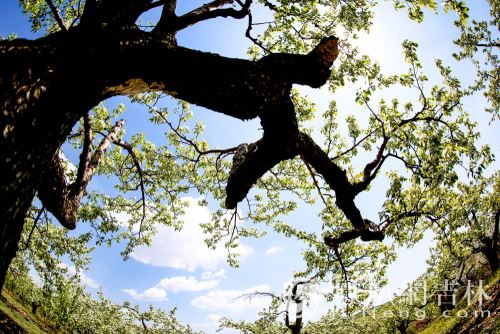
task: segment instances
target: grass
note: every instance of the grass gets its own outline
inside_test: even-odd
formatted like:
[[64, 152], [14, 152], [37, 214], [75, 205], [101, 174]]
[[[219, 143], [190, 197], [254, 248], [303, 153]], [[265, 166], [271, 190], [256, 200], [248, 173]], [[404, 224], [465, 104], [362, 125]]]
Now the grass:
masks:
[[456, 326], [459, 321], [459, 317], [453, 316], [447, 317], [441, 316], [440, 317], [433, 321], [421, 332], [419, 333], [424, 334], [443, 334], [447, 333]]
[[[47, 332], [43, 331], [37, 323], [32, 320], [34, 317], [16, 298], [4, 289], [2, 292], [0, 300], [0, 311], [2, 312], [15, 322], [23, 331], [29, 334], [46, 334]], [[1, 328], [0, 332], [2, 332]]]

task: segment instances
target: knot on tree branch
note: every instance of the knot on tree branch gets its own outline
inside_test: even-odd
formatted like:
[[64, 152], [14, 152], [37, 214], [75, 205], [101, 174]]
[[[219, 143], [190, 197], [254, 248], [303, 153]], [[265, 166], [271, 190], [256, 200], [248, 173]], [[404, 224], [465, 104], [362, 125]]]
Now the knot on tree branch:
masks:
[[248, 155], [253, 153], [257, 148], [257, 146], [255, 143], [249, 144], [243, 143], [238, 146], [235, 153], [233, 157], [233, 162], [232, 167], [230, 173], [231, 174], [237, 173], [238, 169], [243, 165]]
[[308, 54], [317, 59], [326, 67], [331, 67], [333, 63], [339, 55], [338, 44], [338, 38], [334, 36], [329, 36], [331, 37], [326, 37], [322, 39], [320, 43]]

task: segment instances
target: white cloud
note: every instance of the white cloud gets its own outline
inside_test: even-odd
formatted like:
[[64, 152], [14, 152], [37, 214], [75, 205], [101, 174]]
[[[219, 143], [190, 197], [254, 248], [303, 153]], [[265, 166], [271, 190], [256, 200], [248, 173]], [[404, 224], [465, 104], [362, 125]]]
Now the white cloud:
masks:
[[220, 278], [218, 279], [226, 279], [227, 277], [224, 269], [220, 269], [216, 271], [211, 271], [203, 272], [201, 275], [201, 279], [204, 280], [208, 280]]
[[155, 287], [151, 287], [153, 288], [146, 289], [143, 293], [139, 293], [134, 289], [123, 289], [121, 290], [133, 298], [137, 300], [148, 301], [166, 301], [167, 299], [167, 293], [163, 289]]
[[80, 279], [83, 284], [89, 287], [94, 289], [98, 289], [100, 286], [100, 284], [96, 281], [93, 279], [89, 277], [84, 273], [82, 273], [84, 272], [80, 273]]
[[266, 250], [265, 254], [266, 256], [270, 256], [278, 253], [281, 252], [282, 248], [281, 247], [277, 247], [275, 245], [274, 247], [270, 247], [270, 248]]
[[144, 290], [144, 292], [140, 293], [135, 289], [122, 289], [122, 291], [137, 300], [160, 301], [167, 300], [167, 292], [171, 292], [175, 293], [180, 292], [198, 292], [215, 288], [219, 283], [221, 279], [214, 279], [217, 276], [222, 279], [221, 275], [224, 275], [224, 270], [213, 273], [209, 273], [208, 276], [212, 278], [207, 280], [207, 273], [204, 273], [206, 277], [199, 280], [192, 276], [187, 277], [185, 276], [166, 277], [154, 286], [148, 289]]
[[205, 295], [197, 297], [190, 301], [191, 305], [197, 308], [207, 310], [225, 310], [237, 313], [240, 313], [250, 311], [257, 311], [269, 305], [270, 301], [270, 297], [260, 296], [246, 297], [244, 296], [256, 292], [269, 292], [270, 290], [269, 285], [260, 285], [244, 290], [218, 290], [212, 291]]
[[[132, 216], [128, 213], [123, 211], [118, 211], [116, 212], [111, 212], [110, 215], [114, 218], [116, 219], [118, 226], [123, 227], [127, 227]], [[138, 226], [136, 229], [136, 226], [133, 226], [134, 233], [138, 231]]]
[[187, 277], [183, 276], [176, 276], [178, 277], [166, 278], [162, 279], [156, 287], [161, 288], [167, 291], [170, 291], [175, 293], [180, 291], [195, 292], [212, 289], [218, 285], [219, 281], [215, 280], [206, 280], [198, 281], [195, 277], [191, 276]]
[[101, 285], [95, 280], [86, 275], [85, 273], [80, 271], [78, 272], [74, 266], [71, 266], [65, 263], [61, 263], [60, 266], [67, 269], [67, 273], [69, 276], [73, 276], [78, 275], [80, 280], [82, 284], [90, 288], [94, 289], [98, 289]]
[[[183, 198], [190, 203], [181, 219], [185, 222], [181, 231], [176, 231], [172, 228], [161, 226], [158, 227], [158, 231], [149, 247], [143, 246], [138, 246], [131, 256], [138, 261], [144, 263], [162, 267], [168, 267], [193, 271], [200, 267], [206, 270], [216, 270], [219, 263], [226, 260], [227, 254], [227, 250], [223, 247], [222, 243], [214, 250], [208, 249], [204, 242], [206, 236], [200, 227], [200, 223], [206, 223], [210, 221], [211, 217], [210, 211], [205, 207], [199, 206], [194, 198]], [[242, 257], [247, 256], [254, 251], [249, 247], [241, 244], [236, 250]]]

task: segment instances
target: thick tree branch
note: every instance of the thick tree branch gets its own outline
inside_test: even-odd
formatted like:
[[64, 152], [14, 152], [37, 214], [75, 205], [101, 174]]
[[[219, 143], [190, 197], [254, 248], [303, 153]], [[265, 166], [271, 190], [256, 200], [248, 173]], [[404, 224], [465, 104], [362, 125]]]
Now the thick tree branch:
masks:
[[365, 230], [365, 224], [361, 214], [354, 203], [353, 185], [348, 180], [346, 172], [337, 165], [331, 161], [327, 154], [305, 133], [300, 134], [299, 150], [301, 157], [305, 161], [315, 169], [317, 173], [321, 174], [327, 183], [336, 194], [336, 205], [344, 212], [346, 216], [358, 230]]
[[61, 153], [58, 151], [47, 168], [44, 177], [38, 187], [38, 196], [45, 208], [54, 215], [55, 218], [64, 226], [69, 229], [74, 229], [76, 226], [76, 208], [74, 206], [74, 202], [68, 197], [69, 187], [66, 176], [66, 164], [60, 155]]
[[294, 106], [289, 97], [285, 97], [280, 105], [270, 106], [268, 110], [264, 110], [260, 116], [264, 134], [262, 139], [255, 143], [248, 145], [245, 152], [237, 152], [234, 157], [233, 164], [229, 177], [226, 189], [226, 208], [231, 209], [235, 208], [237, 203], [245, 198], [253, 184], [268, 171], [280, 162], [294, 157], [298, 153], [297, 148], [298, 129], [295, 114]]
[[314, 88], [323, 85], [330, 75], [330, 67], [337, 49], [337, 38], [327, 38], [321, 41], [315, 50], [308, 55], [274, 54], [266, 56], [257, 61], [234, 59], [166, 44], [153, 33], [126, 30], [124, 31], [103, 31], [94, 36], [81, 35], [79, 31], [70, 31], [63, 36], [59, 35], [35, 41], [18, 40], [0, 42], [0, 57], [2, 61], [14, 61], [12, 59], [26, 59], [26, 53], [37, 50], [37, 59], [30, 59], [34, 63], [43, 62], [44, 55], [53, 59], [64, 59], [78, 55], [74, 61], [81, 60], [81, 67], [68, 69], [68, 63], [54, 64], [54, 70], [67, 72], [72, 83], [75, 78], [79, 78], [79, 82], [89, 84], [81, 89], [78, 95], [80, 99], [85, 98], [85, 92], [100, 94], [92, 98], [98, 101], [112, 96], [135, 94], [158, 89], [185, 101], [240, 119], [250, 119], [258, 116], [272, 105], [281, 105], [283, 98], [287, 98], [292, 84], [308, 85]]
[[88, 168], [86, 170], [84, 175], [83, 180], [87, 185], [90, 179], [94, 174], [102, 157], [105, 153], [112, 143], [117, 141], [121, 130], [126, 121], [122, 119], [115, 124], [109, 132], [107, 136], [103, 139], [97, 147], [92, 156], [88, 164]]
[[376, 240], [381, 240], [385, 237], [381, 231], [373, 231], [368, 228], [372, 223], [364, 219], [361, 214], [354, 201], [354, 199], [357, 194], [354, 185], [349, 182], [346, 172], [336, 165], [320, 147], [305, 133], [301, 133], [299, 141], [299, 153], [303, 159], [315, 169], [320, 174], [335, 193], [336, 195], [336, 204], [338, 208], [342, 210], [346, 217], [354, 227], [354, 231], [345, 232], [336, 238], [328, 238], [324, 240], [327, 245], [331, 245], [345, 242], [360, 237], [363, 241]]
[[176, 11], [177, 5], [177, 0], [163, 0], [164, 3], [161, 16], [153, 31], [157, 33], [159, 32], [162, 33], [173, 34], [172, 39], [175, 40], [175, 32], [177, 31], [175, 26], [177, 21]]
[[[231, 209], [235, 208], [238, 202], [244, 199], [253, 184], [268, 171], [280, 162], [292, 158], [298, 154], [299, 138], [298, 126], [293, 103], [289, 95], [291, 87], [286, 80], [282, 89], [289, 94], [276, 94], [271, 101], [266, 98], [263, 110], [259, 114], [264, 132], [263, 138], [254, 144], [249, 145], [239, 161], [234, 160], [226, 190], [226, 208]], [[325, 71], [321, 75], [322, 82], [326, 82], [329, 72], [329, 68], [338, 55], [337, 38], [325, 38], [308, 56], [316, 60]], [[261, 59], [258, 63], [266, 66], [270, 66], [274, 69], [280, 69], [288, 57], [282, 54], [272, 54]]]
[[[142, 1], [128, 1], [111, 0], [100, 2], [101, 7], [115, 1], [119, 7], [109, 6], [109, 15], [98, 10], [95, 16], [82, 17], [78, 26], [63, 33], [57, 33], [35, 40], [17, 39], [13, 41], [0, 41], [0, 97], [5, 115], [0, 122], [0, 144], [10, 150], [0, 152], [1, 200], [4, 210], [0, 213], [2, 224], [1, 236], [6, 248], [0, 259], [0, 287], [10, 261], [16, 252], [26, 213], [29, 209], [37, 189], [42, 189], [45, 182], [47, 198], [69, 186], [64, 182], [53, 188], [47, 180], [59, 170], [47, 167], [61, 165], [60, 161], [54, 162], [58, 150], [78, 120], [94, 106], [111, 96], [141, 93], [153, 90], [165, 92], [191, 103], [241, 119], [260, 117], [264, 124], [265, 113], [272, 114], [273, 108], [289, 100], [290, 90], [294, 83], [318, 87], [324, 84], [330, 75], [328, 57], [316, 54], [300, 55], [278, 54], [264, 57], [259, 61], [233, 59], [180, 47], [165, 42], [158, 34], [141, 31], [128, 25], [135, 25], [136, 15], [143, 10], [122, 11], [121, 3], [141, 5]], [[75, 227], [78, 202], [64, 203], [64, 196], [57, 196], [52, 207], [55, 211], [67, 204], [77, 204], [58, 213], [61, 222], [70, 228]], [[284, 133], [274, 135], [266, 130], [265, 137], [280, 139]], [[319, 45], [333, 47], [337, 44], [329, 39]], [[65, 218], [67, 212], [75, 214]], [[17, 196], [8, 198], [13, 192]], [[96, 2], [89, 0], [87, 5]]]
[[[264, 142], [258, 146], [251, 164], [256, 167], [253, 179], [241, 180], [246, 189], [239, 191], [242, 196], [227, 196], [233, 207], [242, 199], [256, 180], [277, 163], [296, 155], [297, 129], [294, 110], [289, 95], [293, 83], [318, 87], [325, 83], [330, 73], [329, 69], [337, 52], [337, 38], [326, 38], [308, 55], [276, 54], [266, 56], [257, 61], [228, 58], [208, 53], [167, 45], [154, 34], [135, 30], [103, 31], [91, 38], [81, 30], [75, 29], [63, 34], [57, 34], [34, 41], [23, 40], [5, 41], [0, 42], [0, 62], [7, 64], [21, 61], [31, 64], [42, 64], [50, 59], [51, 63], [50, 71], [43, 65], [39, 69], [29, 65], [31, 70], [48, 80], [43, 88], [31, 94], [32, 98], [43, 96], [45, 101], [63, 96], [71, 108], [57, 109], [38, 106], [44, 110], [44, 131], [35, 137], [45, 141], [57, 136], [57, 141], [65, 139], [67, 134], [61, 132], [63, 128], [69, 131], [73, 125], [65, 127], [54, 124], [54, 114], [60, 120], [78, 118], [66, 109], [80, 110], [82, 118], [85, 108], [77, 108], [80, 102], [96, 104], [107, 97], [140, 93], [152, 90], [159, 90], [189, 102], [241, 119], [260, 117], [264, 130]], [[65, 179], [63, 162], [55, 155], [48, 172], [40, 186], [40, 196], [54, 205], [45, 203], [48, 210], [57, 213], [58, 220], [71, 229], [75, 227], [78, 202], [64, 201], [69, 186]], [[94, 172], [100, 157], [108, 146], [104, 141], [88, 163], [86, 176], [80, 172], [79, 183], [84, 185]], [[56, 87], [52, 82], [51, 73], [58, 73], [57, 81], [66, 83]], [[80, 65], [70, 67], [68, 62], [52, 62], [53, 59], [68, 59]], [[11, 81], [8, 71], [1, 75], [5, 83]], [[73, 198], [82, 191], [73, 190]], [[236, 184], [230, 180], [228, 190]], [[63, 208], [72, 202], [72, 207]], [[92, 7], [92, 0], [86, 4]], [[70, 211], [72, 217], [66, 216]], [[238, 186], [233, 189], [243, 189]]]
[[214, 0], [199, 7], [191, 11], [184, 15], [185, 16], [193, 16], [200, 15], [213, 10], [221, 7], [225, 5], [234, 3], [236, 1], [232, 0]]

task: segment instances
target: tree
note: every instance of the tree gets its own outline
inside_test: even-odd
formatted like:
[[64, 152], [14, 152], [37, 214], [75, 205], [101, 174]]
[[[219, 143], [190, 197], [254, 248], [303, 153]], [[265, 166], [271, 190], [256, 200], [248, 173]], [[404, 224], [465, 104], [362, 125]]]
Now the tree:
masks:
[[[199, 333], [184, 325], [177, 320], [175, 308], [167, 312], [150, 306], [144, 311], [137, 305], [133, 305], [128, 302], [117, 304], [108, 299], [98, 290], [96, 298], [86, 291], [88, 284], [84, 279], [83, 272], [87, 269], [91, 248], [87, 247], [89, 233], [74, 237], [70, 236], [67, 229], [52, 223], [46, 211], [43, 209], [30, 211], [22, 236], [22, 246], [10, 266], [6, 277], [5, 288], [26, 306], [30, 306], [33, 314], [51, 327], [48, 331], [63, 331], [75, 333], [147, 333]], [[35, 272], [38, 279], [35, 283], [33, 272]]]
[[[370, 29], [375, 2], [365, 1], [245, 1], [215, 0], [177, 16], [175, 0], [152, 1], [88, 0], [84, 3], [76, 0], [32, 0], [20, 2], [36, 29], [44, 29], [48, 35], [36, 40], [15, 39], [0, 41], [0, 99], [2, 106], [0, 147], [0, 207], [2, 227], [0, 234], [0, 287], [4, 281], [7, 269], [16, 252], [27, 214], [35, 197], [66, 227], [74, 228], [78, 218], [92, 222], [99, 218], [102, 222], [97, 229], [105, 234], [118, 229], [109, 212], [110, 196], [89, 194], [78, 212], [88, 184], [95, 173], [116, 174], [120, 189], [140, 198], [117, 197], [117, 204], [132, 215], [130, 226], [140, 224], [138, 236], [130, 234], [132, 247], [141, 241], [142, 230], [152, 230], [151, 216], [160, 217], [167, 223], [174, 224], [176, 213], [183, 208], [177, 197], [192, 186], [202, 193], [210, 193], [232, 212], [231, 220], [217, 212], [213, 224], [205, 227], [212, 235], [212, 246], [226, 232], [230, 234], [229, 249], [234, 243], [238, 203], [246, 199], [249, 207], [247, 218], [258, 222], [267, 220], [276, 230], [308, 242], [313, 249], [305, 255], [309, 268], [340, 275], [347, 285], [349, 267], [364, 268], [374, 275], [380, 275], [374, 268], [386, 265], [390, 260], [380, 255], [390, 249], [382, 244], [359, 245], [356, 239], [381, 241], [385, 235], [404, 235], [410, 227], [409, 219], [420, 216], [418, 200], [413, 206], [396, 206], [398, 190], [406, 182], [420, 183], [428, 194], [441, 184], [453, 187], [457, 178], [455, 167], [469, 162], [472, 171], [483, 161], [492, 161], [489, 152], [476, 149], [474, 124], [462, 107], [462, 99], [498, 79], [498, 71], [480, 68], [478, 83], [463, 89], [449, 67], [437, 61], [444, 82], [427, 90], [423, 85], [427, 80], [417, 56], [417, 43], [406, 41], [402, 47], [409, 66], [409, 73], [386, 75], [367, 56], [360, 56], [353, 42], [358, 32]], [[256, 142], [227, 149], [212, 149], [200, 138], [202, 126], [195, 126], [192, 132], [168, 120], [168, 110], [155, 108], [159, 92], [243, 120], [260, 118], [264, 136]], [[311, 130], [304, 127], [304, 121], [315, 115], [312, 106], [292, 89], [293, 83], [317, 88], [328, 82], [332, 92], [346, 83], [362, 78], [368, 83], [358, 91], [356, 99], [369, 113], [367, 128], [361, 128], [354, 116], [347, 120], [352, 146], [342, 140], [337, 125], [335, 101], [324, 115], [323, 146], [317, 143]], [[247, 36], [257, 45], [251, 52], [254, 60], [234, 59], [177, 46], [175, 35], [180, 31], [199, 22], [221, 17], [248, 20]], [[105, 99], [117, 95], [132, 95], [152, 112], [152, 121], [169, 127], [169, 146], [155, 147], [138, 134], [130, 144], [122, 140], [123, 121], [110, 122], [121, 110], [110, 112], [97, 105]], [[367, 190], [386, 162], [390, 159], [404, 163], [408, 177], [393, 172], [387, 204], [382, 211], [380, 225], [365, 219], [354, 201], [357, 195]], [[281, 191], [289, 191], [310, 204], [315, 190], [325, 207], [322, 213], [324, 238], [303, 232], [277, 220], [278, 214], [292, 211], [295, 203], [278, 199]], [[382, 98], [377, 109], [370, 104], [374, 92], [399, 85], [417, 91], [416, 100], [402, 105], [396, 98], [389, 103]], [[259, 39], [252, 36], [254, 10], [259, 5], [273, 13], [273, 21]], [[435, 1], [394, 1], [396, 8], [407, 8], [411, 19], [422, 21], [424, 7], [438, 11]], [[81, 151], [78, 167], [71, 176], [59, 148], [68, 139]], [[163, 8], [159, 22], [150, 30], [140, 29], [136, 23], [140, 14], [157, 7]], [[457, 24], [467, 35], [467, 7], [463, 1], [444, 1], [445, 10], [454, 10], [459, 16]], [[350, 160], [361, 151], [371, 152], [373, 157], [357, 174]], [[470, 40], [476, 47], [481, 39], [469, 39], [461, 58], [472, 57], [477, 48], [470, 48]], [[254, 186], [264, 192], [269, 201], [265, 201], [259, 193], [253, 194], [257, 203], [252, 207], [247, 197]], [[488, 96], [493, 114], [497, 116], [498, 96], [490, 89]], [[189, 117], [187, 104], [181, 102], [180, 124]], [[330, 69], [341, 48], [340, 66], [332, 73]], [[491, 1], [492, 15], [497, 21], [497, 1]], [[112, 158], [126, 168], [118, 169], [108, 162]], [[239, 231], [240, 235], [256, 235], [254, 230]], [[487, 66], [494, 66], [497, 60], [492, 55]], [[188, 174], [172, 173], [177, 167]], [[491, 24], [486, 23], [482, 30], [490, 31]], [[234, 154], [233, 162], [224, 159]]]
[[456, 281], [460, 284], [465, 285], [467, 280], [485, 279], [484, 271], [488, 276], [495, 273], [499, 268], [500, 255], [499, 251], [500, 223], [500, 215], [498, 197], [500, 183], [498, 171], [489, 177], [481, 177], [473, 184], [467, 184], [459, 183], [456, 192], [445, 191], [440, 194], [441, 200], [434, 212], [435, 213], [431, 218], [435, 223], [435, 231], [438, 241], [433, 251], [432, 266], [435, 273], [440, 277]]
[[[308, 84], [317, 87], [326, 81], [329, 67], [336, 56], [336, 38], [325, 39], [310, 55], [300, 56], [280, 54], [267, 57], [258, 62], [231, 59], [191, 50], [176, 46], [174, 34], [188, 26], [209, 18], [222, 16], [243, 17], [248, 14], [251, 1], [247, 1], [240, 10], [211, 8], [226, 5], [229, 1], [210, 3], [180, 17], [175, 16], [175, 1], [157, 2], [88, 1], [77, 25], [68, 29], [55, 10], [54, 16], [61, 30], [36, 41], [16, 40], [2, 42], [1, 61], [9, 66], [2, 68], [2, 147], [7, 148], [2, 150], [2, 235], [0, 242], [3, 246], [1, 261], [0, 278], [5, 277], [6, 270], [15, 253], [25, 217], [37, 190], [43, 203], [65, 226], [74, 227], [79, 202], [86, 185], [86, 180], [92, 172], [92, 163], [86, 159], [88, 147], [84, 147], [79, 172], [74, 183], [67, 185], [56, 152], [69, 134], [73, 125], [95, 105], [106, 98], [120, 94], [135, 94], [154, 89], [169, 91], [177, 97], [241, 119], [260, 117], [264, 119], [263, 126], [270, 129], [254, 154], [250, 168], [256, 172], [241, 179], [235, 175], [236, 182], [229, 182], [227, 204], [228, 208], [234, 208], [258, 177], [278, 162], [296, 154], [296, 147], [288, 147], [289, 140], [297, 144], [298, 138], [294, 110], [288, 94], [292, 83]], [[162, 18], [151, 33], [136, 29], [135, 22], [140, 14], [155, 6], [164, 6]], [[273, 113], [266, 113], [264, 109], [272, 109]], [[64, 3], [71, 7], [76, 3]], [[232, 76], [220, 75], [225, 72]]]
[[52, 290], [45, 285], [49, 282], [42, 280], [45, 284], [41, 287], [34, 283], [28, 271], [19, 270], [16, 262], [10, 267], [11, 272], [14, 266], [16, 270], [15, 275], [8, 275], [5, 286], [26, 304], [36, 301], [38, 312], [33, 311], [33, 315], [37, 315], [41, 319], [45, 319], [44, 323], [51, 326], [50, 331], [63, 331], [77, 333], [127, 333], [134, 334], [144, 333], [148, 334], [157, 333], [187, 333], [191, 334], [200, 333], [194, 331], [188, 326], [181, 324], [176, 317], [176, 309], [166, 312], [162, 310], [156, 309], [151, 306], [146, 310], [140, 310], [139, 306], [126, 302], [120, 305], [109, 301], [101, 292], [97, 292], [97, 298], [92, 297], [89, 293], [85, 292], [85, 288], [78, 275], [57, 277], [51, 284], [58, 287]]

